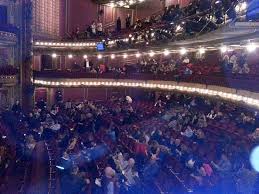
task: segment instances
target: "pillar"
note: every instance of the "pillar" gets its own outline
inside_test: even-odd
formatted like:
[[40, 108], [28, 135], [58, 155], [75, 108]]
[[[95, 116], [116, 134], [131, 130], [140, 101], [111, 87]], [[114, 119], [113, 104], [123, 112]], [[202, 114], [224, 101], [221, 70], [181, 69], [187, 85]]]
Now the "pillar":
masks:
[[28, 111], [32, 109], [33, 105], [33, 101], [34, 87], [32, 81], [32, 1], [30, 0], [22, 0], [22, 25], [20, 33], [20, 40], [22, 56], [21, 59], [21, 66], [20, 71], [21, 83], [20, 81], [21, 87], [21, 95], [22, 105], [24, 109]]

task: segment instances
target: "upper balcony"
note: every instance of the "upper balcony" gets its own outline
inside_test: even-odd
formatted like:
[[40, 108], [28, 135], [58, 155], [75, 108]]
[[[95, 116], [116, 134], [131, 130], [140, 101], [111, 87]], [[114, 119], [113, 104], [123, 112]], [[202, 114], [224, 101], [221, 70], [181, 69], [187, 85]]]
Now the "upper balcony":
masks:
[[12, 25], [5, 25], [1, 24], [0, 27], [0, 44], [3, 45], [16, 45], [18, 40], [18, 39], [17, 35], [19, 31], [18, 28]]
[[134, 49], [155, 49], [167, 47], [172, 47], [176, 48], [184, 45], [185, 47], [201, 46], [213, 48], [217, 48], [223, 43], [229, 45], [241, 46], [246, 43], [249, 38], [255, 41], [258, 39], [258, 33], [254, 33], [259, 29], [259, 24], [255, 22], [257, 19], [249, 20], [252, 18], [245, 16], [248, 4], [244, 1], [237, 1], [226, 8], [221, 5], [210, 8], [203, 8], [201, 13], [201, 8], [194, 7], [196, 5], [191, 4], [187, 7], [178, 10], [171, 8], [166, 10], [164, 13], [151, 16], [145, 20], [138, 20], [131, 28], [114, 31], [100, 32], [98, 35], [92, 32], [93, 31], [91, 26], [85, 31], [81, 31], [78, 29], [67, 37], [66, 39], [49, 41], [39, 40], [34, 40], [34, 53], [59, 52], [96, 52], [96, 47], [98, 43], [103, 43], [106, 51]]
[[[78, 87], [76, 88], [107, 86], [123, 86], [165, 89], [179, 87], [181, 91], [183, 85], [189, 90], [216, 88], [218, 92], [225, 90], [229, 91], [232, 95], [239, 93], [248, 93], [257, 97], [259, 92], [258, 81], [258, 60], [256, 49], [259, 45], [259, 37], [258, 32], [259, 26], [255, 19], [251, 21], [244, 17], [246, 4], [243, 1], [238, 4], [231, 5], [228, 10], [220, 16], [216, 15], [224, 9], [216, 9], [211, 12], [206, 11], [188, 15], [188, 14], [173, 21], [170, 19], [162, 19], [164, 15], [153, 20], [149, 20], [134, 28], [121, 33], [116, 32], [112, 33], [108, 36], [95, 37], [95, 39], [84, 39], [89, 35], [79, 31], [73, 34], [70, 39], [58, 41], [50, 41], [34, 40], [34, 82], [36, 86], [52, 88], [67, 87]], [[151, 62], [143, 72], [141, 65], [141, 58], [144, 57]], [[96, 47], [99, 42], [105, 43], [106, 48], [104, 52], [96, 51]], [[172, 69], [168, 71], [173, 65], [169, 63], [164, 63], [161, 56], [177, 63]], [[188, 61], [192, 56], [197, 63], [183, 61], [186, 57]], [[229, 70], [222, 66], [232, 66]], [[239, 9], [240, 15], [235, 16]], [[255, 58], [250, 59], [246, 62], [245, 58]], [[183, 13], [189, 13], [188, 10]], [[150, 83], [156, 83], [154, 86]], [[174, 58], [177, 54], [178, 58]]]
[[0, 0], [0, 46], [12, 46], [16, 44], [18, 40], [18, 38], [19, 28], [16, 26], [19, 26], [19, 21], [20, 17], [15, 18], [16, 15], [20, 14], [20, 10], [21, 6], [20, 7], [20, 2], [16, 1], [2, 0]]
[[0, 84], [3, 86], [13, 86], [17, 84], [18, 82], [18, 69], [17, 69], [12, 66], [7, 65], [7, 66], [0, 67]]

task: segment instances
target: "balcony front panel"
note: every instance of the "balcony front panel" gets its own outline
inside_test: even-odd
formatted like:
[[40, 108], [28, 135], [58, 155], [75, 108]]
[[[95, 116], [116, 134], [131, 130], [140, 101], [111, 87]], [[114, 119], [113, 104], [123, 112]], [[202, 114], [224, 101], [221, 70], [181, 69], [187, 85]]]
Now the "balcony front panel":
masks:
[[228, 75], [230, 76], [218, 75], [209, 76], [201, 75], [184, 76], [166, 75], [162, 75], [158, 74], [156, 75], [144, 73], [137, 73], [125, 75], [126, 74], [107, 73], [101, 74], [97, 74], [82, 72], [55, 71], [44, 71], [40, 72], [35, 70], [34, 75], [34, 79], [46, 80], [50, 79], [55, 81], [56, 80], [62, 81], [68, 79], [77, 82], [78, 79], [105, 79], [126, 80], [124, 79], [131, 80], [143, 80], [141, 81], [150, 80], [154, 80], [169, 81], [180, 82], [193, 83], [218, 86], [232, 88], [240, 90], [246, 90], [254, 92], [259, 92], [259, 77], [255, 75]]

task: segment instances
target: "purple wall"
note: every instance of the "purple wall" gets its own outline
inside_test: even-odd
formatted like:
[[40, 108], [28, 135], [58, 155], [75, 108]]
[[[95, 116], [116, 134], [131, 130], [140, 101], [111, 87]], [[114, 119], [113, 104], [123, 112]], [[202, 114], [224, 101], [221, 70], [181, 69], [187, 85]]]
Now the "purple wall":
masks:
[[68, 0], [67, 9], [67, 32], [71, 32], [77, 28], [78, 27], [82, 30], [86, 29], [86, 26], [91, 24], [93, 20], [94, 21], [98, 21], [98, 10], [102, 10], [105, 12], [104, 13], [100, 19], [103, 23], [104, 27], [106, 27], [115, 28], [114, 25], [118, 17], [121, 17], [122, 22], [122, 26], [125, 26], [125, 19], [128, 13], [129, 14], [133, 14], [132, 10], [120, 8], [113, 8], [105, 6], [99, 6], [96, 4], [91, 0]]
[[87, 24], [91, 24], [91, 22], [97, 19], [97, 9], [98, 9], [97, 5], [90, 0], [68, 0], [67, 9], [67, 30], [68, 32], [72, 32], [74, 30], [78, 27], [82, 30], [85, 29]]
[[[179, 2], [181, 6], [186, 6], [192, 0], [166, 0], [164, 4], [163, 1], [157, 0], [148, 0], [145, 4], [138, 6], [135, 10], [130, 9], [120, 8], [113, 8], [106, 6], [99, 6], [91, 0], [67, 0], [67, 4], [62, 4], [62, 6], [66, 6], [66, 19], [62, 20], [61, 17], [61, 23], [66, 23], [66, 32], [70, 32], [70, 33], [78, 27], [83, 31], [87, 25], [91, 24], [91, 22], [98, 19], [98, 10], [103, 10], [104, 12], [103, 16], [99, 18], [103, 23], [104, 27], [109, 27], [110, 29], [114, 28], [117, 18], [121, 17], [123, 28], [125, 25], [125, 19], [128, 14], [132, 15], [132, 17], [135, 21], [137, 18], [141, 19], [145, 18], [162, 10], [165, 5], [167, 6], [169, 5], [176, 4]], [[61, 29], [61, 33], [65, 30]]]
[[163, 11], [164, 3], [162, 1], [158, 0], [149, 0], [148, 2], [143, 5], [139, 5], [136, 9], [135, 11], [136, 19], [142, 19], [147, 17], [153, 14], [155, 14], [161, 11], [162, 9]]

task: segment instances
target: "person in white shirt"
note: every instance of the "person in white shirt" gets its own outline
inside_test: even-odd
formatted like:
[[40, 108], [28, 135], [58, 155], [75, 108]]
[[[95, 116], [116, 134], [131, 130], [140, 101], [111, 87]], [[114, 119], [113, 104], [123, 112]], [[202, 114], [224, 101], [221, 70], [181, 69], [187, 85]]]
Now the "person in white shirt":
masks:
[[128, 165], [126, 167], [123, 171], [124, 176], [126, 177], [127, 181], [126, 183], [129, 185], [135, 185], [136, 183], [136, 177], [138, 177], [138, 173], [137, 172], [133, 170], [135, 164], [135, 160], [132, 158], [131, 157], [128, 161]]
[[249, 74], [250, 73], [250, 69], [248, 64], [246, 63], [245, 62], [243, 69], [242, 70], [244, 74]]
[[118, 168], [122, 170], [125, 169], [128, 164], [128, 163], [124, 158], [123, 154], [121, 153], [119, 153], [116, 160], [115, 160], [117, 164]]
[[213, 111], [215, 110], [211, 110], [211, 111], [207, 116], [207, 118], [211, 119], [215, 119], [217, 116], [217, 114]]

